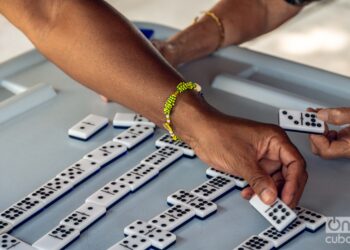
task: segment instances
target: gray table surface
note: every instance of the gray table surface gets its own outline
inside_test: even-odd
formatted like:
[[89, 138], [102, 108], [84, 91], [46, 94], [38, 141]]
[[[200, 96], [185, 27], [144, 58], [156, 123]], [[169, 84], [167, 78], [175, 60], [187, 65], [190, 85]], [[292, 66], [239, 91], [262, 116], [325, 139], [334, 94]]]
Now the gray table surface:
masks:
[[[30, 86], [42, 81], [53, 86], [57, 92], [57, 97], [5, 123], [0, 126], [0, 211], [6, 208], [38, 187], [90, 151], [123, 131], [109, 126], [88, 142], [84, 142], [68, 138], [66, 130], [88, 114], [93, 113], [113, 118], [116, 111], [129, 111], [116, 103], [103, 104], [98, 95], [73, 80], [51, 63], [42, 58], [35, 50], [0, 66], [0, 78]], [[338, 105], [349, 106], [347, 78], [235, 47], [231, 47], [220, 51], [214, 55], [183, 66], [180, 70], [187, 79], [200, 82], [203, 86], [206, 99], [217, 108], [229, 114], [248, 118], [263, 122], [277, 123], [277, 109], [273, 106], [259, 103], [236, 95], [231, 92], [212, 88], [211, 83], [216, 75], [226, 73], [237, 76], [248, 69], [253, 69], [252, 73], [244, 76], [248, 79], [315, 99], [328, 105]], [[205, 170], [208, 166], [197, 159], [182, 158], [151, 182], [110, 209], [104, 217], [81, 234], [80, 238], [73, 242], [67, 249], [106, 249], [123, 238], [123, 228], [136, 219], [148, 220], [168, 207], [165, 197], [181, 188], [190, 190], [206, 180]], [[248, 202], [242, 199], [237, 190], [228, 194], [216, 202], [219, 206], [217, 213], [205, 220], [195, 219], [174, 232], [178, 238], [176, 244], [169, 249], [221, 249], [231, 249], [250, 236], [258, 233], [269, 226], [268, 222], [251, 207]], [[306, 158], [310, 177], [300, 204], [329, 216], [348, 216], [350, 204], [349, 182], [350, 174], [350, 161], [342, 159], [338, 160], [326, 161], [312, 155], [309, 148], [307, 136], [303, 134], [289, 133], [291, 138]], [[55, 226], [64, 217], [83, 203], [88, 196], [109, 181], [114, 179], [135, 165], [148, 154], [155, 150], [154, 142], [164, 131], [158, 129], [153, 137], [103, 169], [27, 222], [12, 231], [13, 235], [31, 244]], [[348, 249], [350, 245], [326, 245], [325, 240], [326, 232], [322, 229], [313, 234], [306, 232], [283, 247], [283, 249]], [[161, 39], [173, 34], [175, 30], [159, 25], [139, 23], [138, 26], [155, 29], [155, 37]]]

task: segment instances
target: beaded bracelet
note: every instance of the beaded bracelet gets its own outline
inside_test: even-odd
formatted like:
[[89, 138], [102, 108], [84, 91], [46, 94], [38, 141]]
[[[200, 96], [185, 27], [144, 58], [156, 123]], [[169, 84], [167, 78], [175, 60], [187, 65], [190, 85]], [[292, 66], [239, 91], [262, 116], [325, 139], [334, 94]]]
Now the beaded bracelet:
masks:
[[[220, 18], [214, 13], [210, 11], [204, 11], [200, 13], [203, 13], [205, 17], [206, 16], [210, 17], [216, 24], [219, 30], [220, 34], [220, 39], [218, 45], [216, 49], [217, 50], [221, 48], [224, 42], [225, 38], [225, 31], [224, 26]], [[199, 19], [199, 17], [197, 17], [194, 19], [194, 23], [197, 23]]]
[[196, 83], [190, 82], [182, 82], [177, 85], [176, 90], [174, 93], [169, 96], [164, 106], [163, 112], [164, 112], [166, 118], [166, 122], [163, 124], [164, 128], [168, 131], [173, 140], [176, 141], [180, 139], [175, 135], [175, 134], [172, 128], [171, 123], [170, 115], [174, 106], [175, 106], [176, 100], [178, 95], [188, 90], [194, 90], [198, 92], [202, 91], [201, 90], [201, 86]]

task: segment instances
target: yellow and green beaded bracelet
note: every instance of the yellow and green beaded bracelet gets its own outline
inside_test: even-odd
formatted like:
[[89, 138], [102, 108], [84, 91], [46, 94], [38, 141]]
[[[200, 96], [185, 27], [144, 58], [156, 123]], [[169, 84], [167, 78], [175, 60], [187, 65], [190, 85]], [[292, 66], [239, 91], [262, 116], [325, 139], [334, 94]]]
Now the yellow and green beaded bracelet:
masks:
[[164, 112], [166, 118], [166, 122], [163, 125], [166, 130], [167, 130], [174, 141], [177, 141], [179, 138], [175, 135], [171, 126], [171, 122], [170, 115], [174, 106], [175, 106], [176, 100], [178, 95], [188, 90], [194, 90], [198, 92], [202, 91], [201, 90], [201, 86], [196, 83], [190, 82], [180, 82], [177, 86], [175, 92], [169, 96], [164, 106], [163, 112]]

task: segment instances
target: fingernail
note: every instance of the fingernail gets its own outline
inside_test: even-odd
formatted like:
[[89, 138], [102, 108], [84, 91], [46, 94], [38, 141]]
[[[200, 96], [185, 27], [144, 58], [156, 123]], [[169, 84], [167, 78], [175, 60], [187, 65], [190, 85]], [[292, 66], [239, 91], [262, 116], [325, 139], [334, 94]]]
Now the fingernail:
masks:
[[261, 194], [261, 198], [264, 203], [269, 204], [270, 204], [275, 201], [276, 195], [274, 191], [268, 188], [264, 190], [263, 191]]
[[325, 121], [329, 120], [328, 119], [328, 112], [325, 110], [321, 110], [317, 113], [317, 117], [322, 120]]

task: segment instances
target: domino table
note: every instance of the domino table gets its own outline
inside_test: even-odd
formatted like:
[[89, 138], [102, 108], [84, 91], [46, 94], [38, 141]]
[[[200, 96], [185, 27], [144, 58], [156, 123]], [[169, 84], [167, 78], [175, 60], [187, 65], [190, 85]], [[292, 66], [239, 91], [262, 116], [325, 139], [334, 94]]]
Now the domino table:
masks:
[[[76, 140], [68, 137], [67, 130], [88, 115], [95, 114], [107, 117], [112, 120], [116, 112], [131, 112], [119, 104], [102, 102], [97, 94], [73, 80], [34, 50], [0, 65], [0, 153], [0, 211], [4, 210], [32, 192], [91, 151], [112, 139], [126, 129], [114, 128], [111, 124], [87, 141]], [[220, 110], [228, 114], [268, 123], [278, 124], [278, 108], [304, 110], [308, 107], [350, 106], [350, 79], [342, 76], [251, 51], [240, 47], [228, 47], [206, 58], [182, 66], [178, 69], [186, 79], [200, 83], [206, 100]], [[168, 208], [167, 197], [181, 189], [190, 191], [207, 181], [206, 172], [207, 166], [197, 158], [182, 157], [151, 181], [109, 208], [103, 216], [79, 235], [66, 249], [83, 250], [107, 249], [124, 238], [124, 229], [136, 220], [147, 221]], [[234, 189], [216, 201], [217, 213], [201, 220], [196, 218], [174, 231], [176, 242], [168, 249], [217, 250], [232, 249], [253, 235], [257, 235], [271, 225], [246, 201], [241, 198], [238, 190]], [[59, 224], [61, 220], [83, 204], [85, 200], [103, 186], [124, 174], [155, 150], [155, 141], [165, 133], [159, 127], [152, 136], [78, 185], [63, 196], [9, 232], [13, 236], [31, 245]], [[314, 156], [309, 149], [307, 135], [288, 131], [291, 139], [301, 151], [308, 164], [309, 180], [300, 205], [329, 216], [349, 216], [350, 198], [350, 160], [343, 159], [326, 161]], [[288, 243], [281, 249], [350, 249], [348, 244], [325, 244], [326, 231], [322, 228], [314, 233], [304, 233]], [[153, 38], [164, 39], [177, 31], [168, 27], [147, 23], [136, 23], [137, 27], [154, 30]]]

